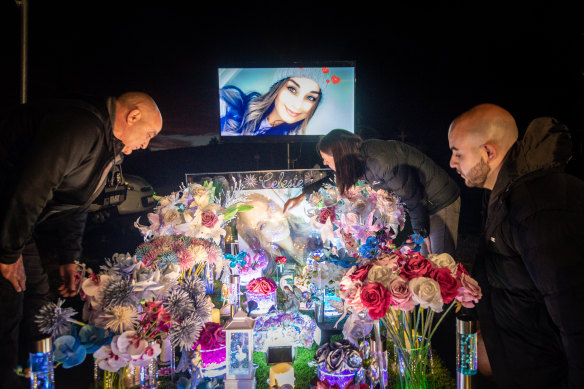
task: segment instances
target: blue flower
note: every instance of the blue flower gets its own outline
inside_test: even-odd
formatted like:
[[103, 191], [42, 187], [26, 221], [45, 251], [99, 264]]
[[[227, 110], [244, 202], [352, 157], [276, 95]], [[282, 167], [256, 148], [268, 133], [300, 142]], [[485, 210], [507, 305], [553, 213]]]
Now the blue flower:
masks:
[[86, 349], [76, 338], [70, 335], [65, 335], [56, 339], [54, 343], [54, 360], [58, 362], [62, 362], [64, 368], [70, 368], [78, 365], [82, 363], [86, 356]]
[[229, 254], [225, 255], [225, 258], [229, 260], [230, 262], [230, 268], [235, 268], [238, 264], [242, 267], [246, 265], [246, 262], [245, 257], [247, 256], [247, 252], [245, 251], [240, 251], [236, 256]]
[[112, 336], [110, 335], [106, 336], [106, 330], [102, 328], [96, 327], [92, 324], [87, 324], [80, 329], [79, 334], [79, 338], [80, 342], [85, 348], [88, 355], [93, 353], [102, 346], [111, 342]]

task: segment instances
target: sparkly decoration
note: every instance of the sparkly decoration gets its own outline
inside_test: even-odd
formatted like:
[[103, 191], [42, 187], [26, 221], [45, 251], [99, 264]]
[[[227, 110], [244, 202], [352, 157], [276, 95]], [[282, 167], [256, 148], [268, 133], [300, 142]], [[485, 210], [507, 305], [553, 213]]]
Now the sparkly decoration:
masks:
[[267, 352], [268, 346], [287, 346], [311, 348], [314, 341], [315, 333], [317, 329], [315, 321], [308, 316], [297, 312], [293, 313], [286, 313], [278, 312], [258, 317], [255, 322], [254, 335], [254, 350], [263, 352]]

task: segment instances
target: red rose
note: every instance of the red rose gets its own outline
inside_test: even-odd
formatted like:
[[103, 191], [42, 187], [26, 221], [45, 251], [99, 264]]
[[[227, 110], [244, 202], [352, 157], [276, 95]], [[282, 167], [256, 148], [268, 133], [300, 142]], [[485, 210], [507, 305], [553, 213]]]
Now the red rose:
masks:
[[335, 221], [336, 217], [334, 207], [328, 207], [323, 209], [322, 209], [318, 216], [318, 221], [322, 224], [326, 224], [328, 218], [329, 219], [330, 217], [331, 222]]
[[287, 262], [287, 258], [284, 256], [277, 256], [275, 260], [276, 263], [279, 264], [285, 264]]
[[462, 274], [469, 275], [469, 274], [462, 264], [459, 262], [457, 265], [456, 273], [456, 277], [460, 279]]
[[367, 277], [369, 271], [372, 266], [371, 264], [366, 266], [358, 268], [351, 274], [349, 276], [353, 282], [357, 280], [363, 282]]
[[418, 256], [416, 255], [405, 262], [399, 274], [402, 277], [408, 280], [415, 278], [422, 277], [428, 277], [433, 269], [433, 264], [429, 260], [422, 256]]
[[387, 310], [390, 304], [390, 293], [381, 283], [371, 283], [364, 286], [361, 290], [360, 298], [364, 307], [368, 308], [371, 319], [376, 320], [384, 317]]
[[246, 287], [248, 291], [265, 295], [275, 291], [277, 287], [276, 283], [272, 280], [264, 277], [259, 277], [261, 278], [254, 279], [249, 282]]
[[225, 333], [223, 332], [223, 328], [220, 324], [213, 322], [207, 322], [204, 327], [200, 333], [199, 338], [195, 346], [196, 347], [199, 343], [201, 346], [201, 350], [212, 350], [220, 347], [225, 345]]
[[460, 281], [452, 276], [451, 271], [447, 267], [434, 269], [431, 273], [431, 278], [438, 282], [440, 286], [441, 295], [444, 303], [449, 304], [457, 295], [459, 289], [461, 285]]
[[208, 211], [202, 213], [201, 218], [201, 222], [203, 226], [209, 228], [213, 228], [218, 221], [218, 219], [216, 215], [212, 212]]

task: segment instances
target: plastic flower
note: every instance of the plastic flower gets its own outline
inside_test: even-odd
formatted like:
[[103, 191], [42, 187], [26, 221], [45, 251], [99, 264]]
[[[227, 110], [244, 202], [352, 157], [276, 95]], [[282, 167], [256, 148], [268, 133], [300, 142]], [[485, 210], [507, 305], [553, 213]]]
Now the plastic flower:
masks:
[[80, 343], [84, 346], [88, 355], [93, 353], [102, 346], [112, 340], [111, 339], [110, 336], [106, 336], [106, 330], [103, 328], [99, 328], [92, 324], [87, 324], [80, 328], [78, 336]]
[[62, 362], [64, 368], [70, 368], [78, 365], [82, 363], [86, 356], [86, 348], [74, 337], [69, 335], [65, 335], [55, 339], [53, 355], [56, 362]]
[[105, 327], [119, 333], [134, 328], [134, 327], [138, 321], [138, 314], [137, 310], [133, 307], [129, 306], [114, 306], [106, 308], [106, 309], [103, 315], [103, 318], [105, 322]]
[[52, 336], [58, 336], [67, 333], [70, 329], [70, 325], [72, 318], [77, 312], [71, 308], [62, 308], [62, 304], [66, 301], [62, 299], [58, 299], [57, 303], [49, 302], [41, 308], [39, 313], [35, 318], [35, 322], [38, 326], [40, 331], [44, 333], [49, 334]]
[[[94, 357], [100, 369], [105, 370], [111, 372], [117, 372], [121, 368], [127, 366], [131, 358], [127, 355], [119, 355], [113, 352], [111, 345], [105, 345], [93, 353]], [[113, 341], [112, 345], [114, 345]]]
[[173, 346], [185, 350], [189, 350], [198, 339], [204, 324], [200, 317], [195, 313], [193, 313], [172, 326], [169, 331], [169, 335]]

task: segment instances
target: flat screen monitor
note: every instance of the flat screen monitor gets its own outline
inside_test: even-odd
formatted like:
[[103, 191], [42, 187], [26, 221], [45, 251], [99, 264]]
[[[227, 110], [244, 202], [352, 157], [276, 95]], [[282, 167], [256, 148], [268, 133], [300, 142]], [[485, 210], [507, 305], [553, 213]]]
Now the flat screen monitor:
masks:
[[353, 63], [339, 65], [303, 67], [299, 66], [285, 67], [223, 67], [218, 69], [221, 141], [283, 141], [287, 142], [306, 141], [315, 141], [333, 129], [340, 128], [354, 132], [355, 118], [355, 67]]

